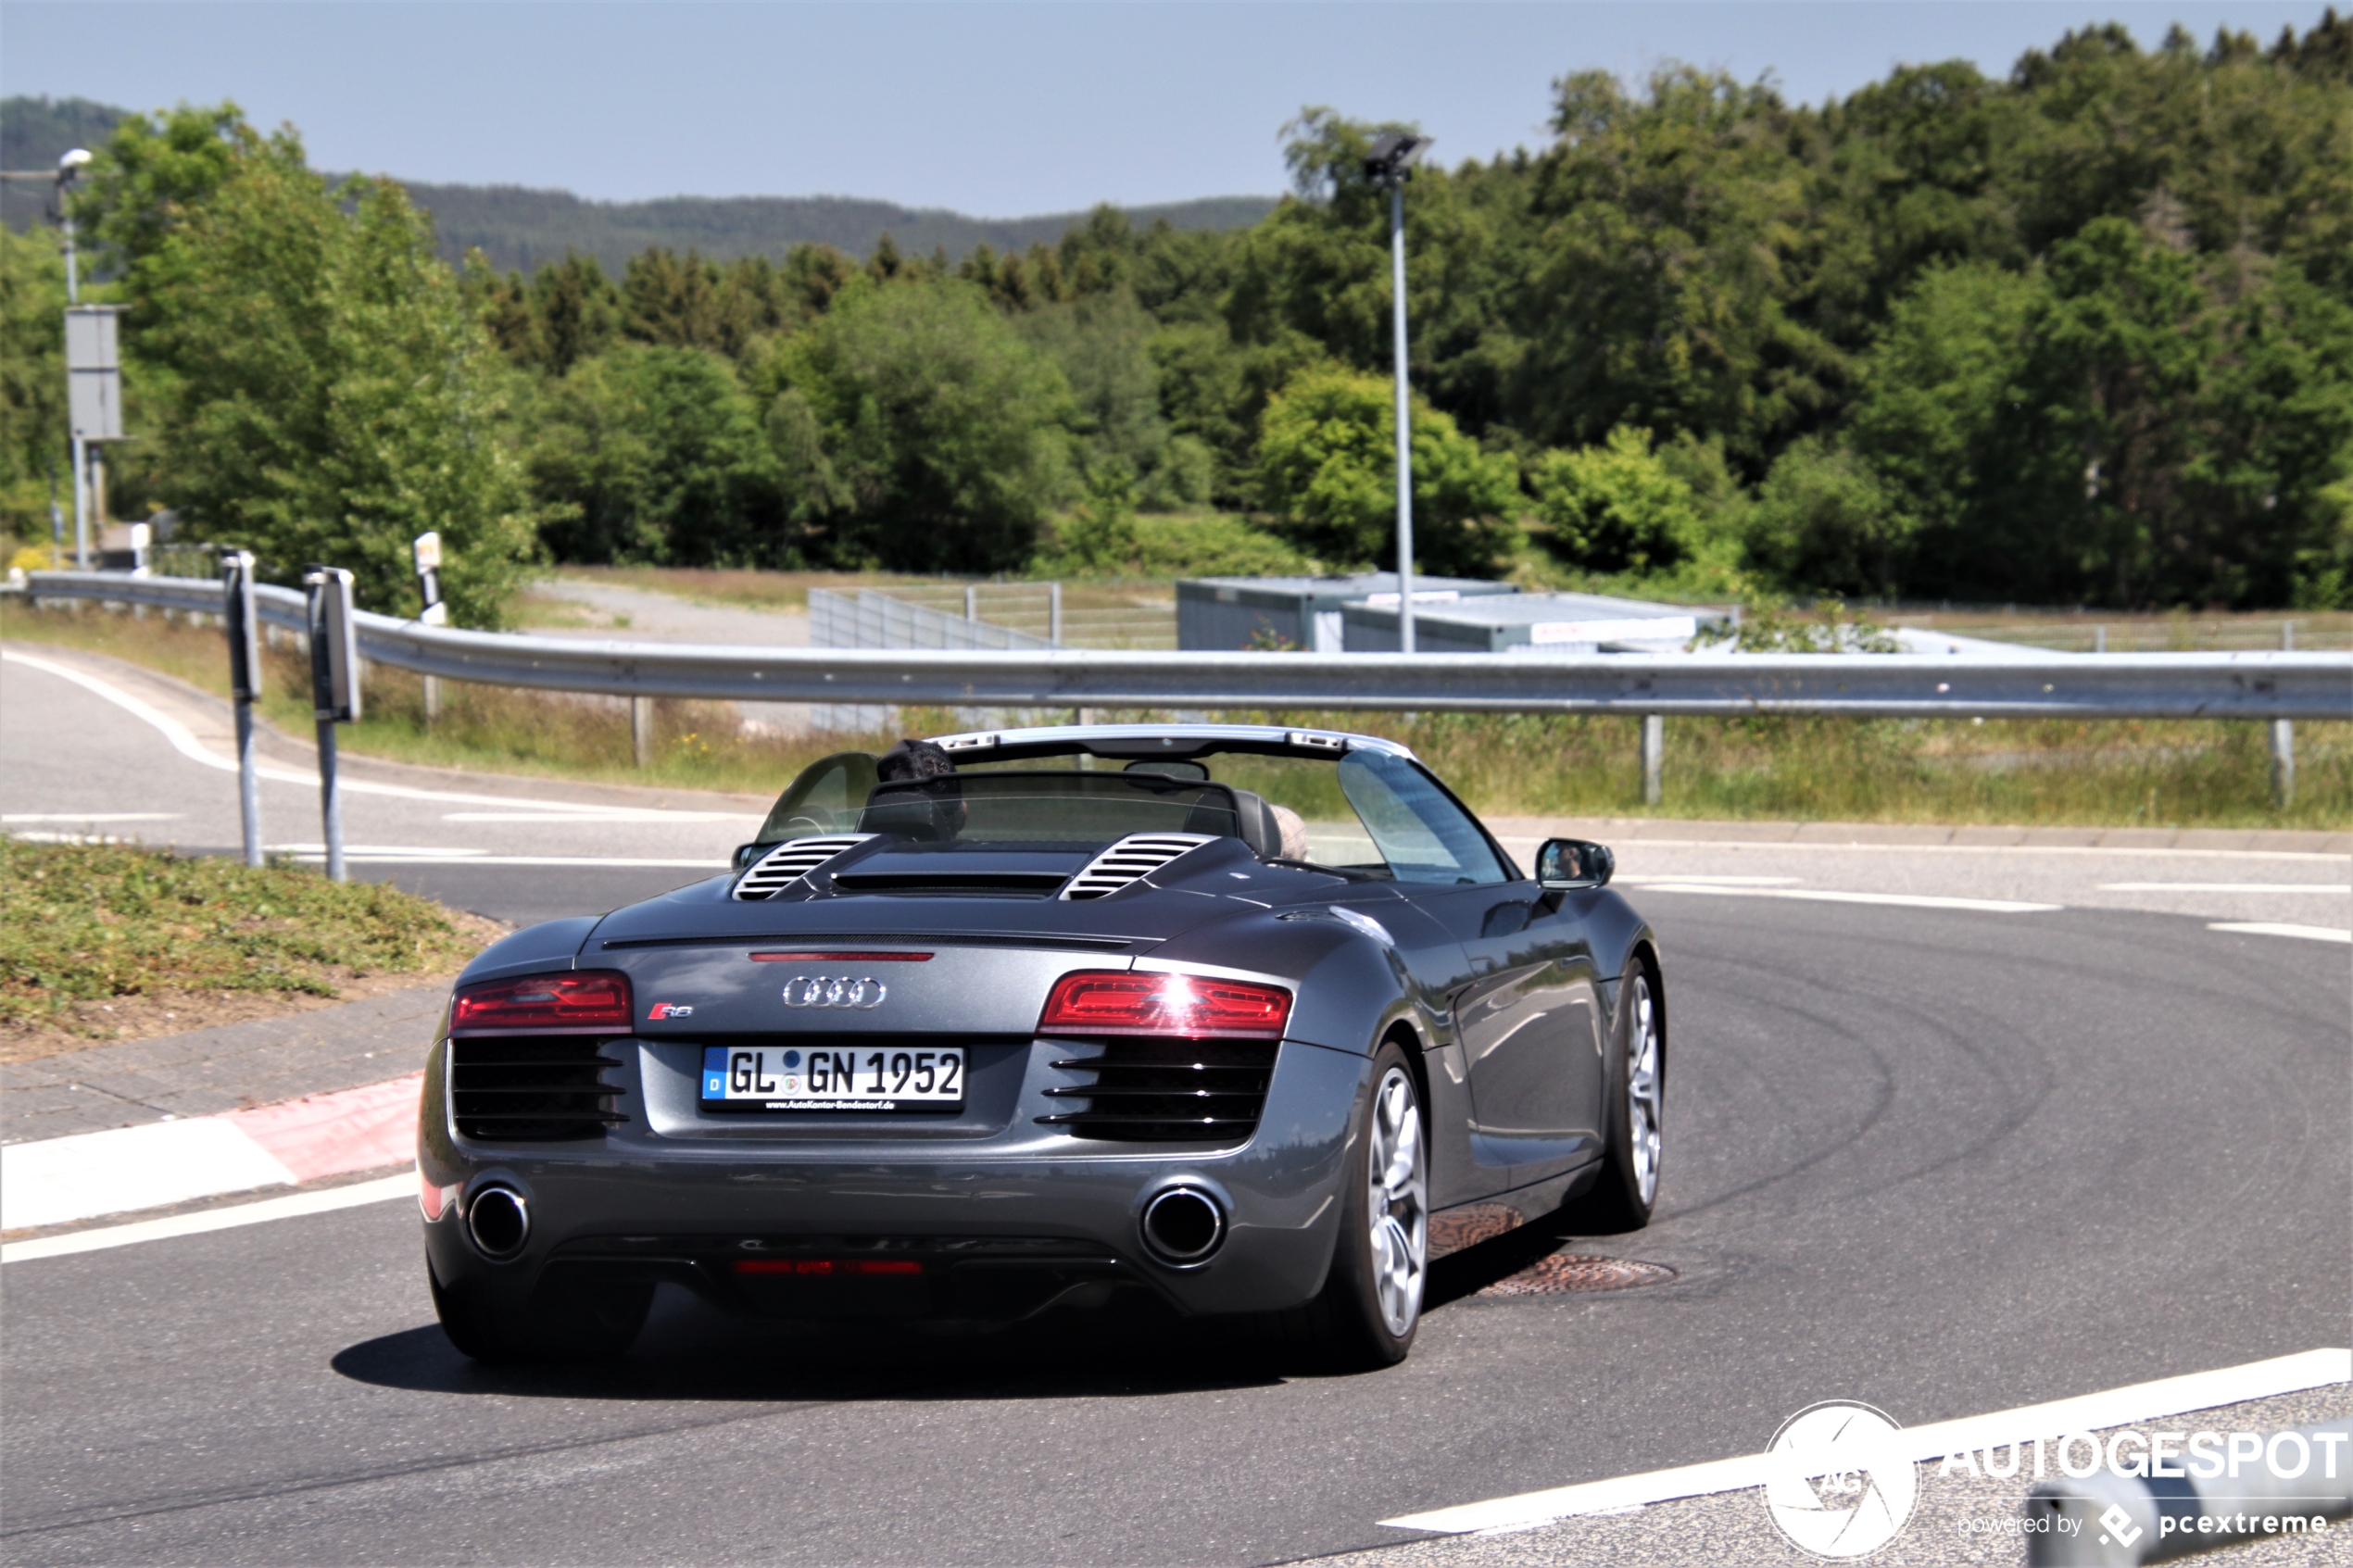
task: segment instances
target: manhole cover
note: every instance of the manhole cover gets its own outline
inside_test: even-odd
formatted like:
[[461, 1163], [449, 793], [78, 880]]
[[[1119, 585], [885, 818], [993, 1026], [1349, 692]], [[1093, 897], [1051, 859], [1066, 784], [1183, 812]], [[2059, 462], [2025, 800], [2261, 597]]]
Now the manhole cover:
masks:
[[1481, 1297], [1513, 1297], [1558, 1293], [1611, 1291], [1665, 1282], [1677, 1277], [1676, 1271], [1666, 1266], [1638, 1261], [1565, 1253], [1547, 1256], [1529, 1267], [1504, 1278], [1478, 1292]]

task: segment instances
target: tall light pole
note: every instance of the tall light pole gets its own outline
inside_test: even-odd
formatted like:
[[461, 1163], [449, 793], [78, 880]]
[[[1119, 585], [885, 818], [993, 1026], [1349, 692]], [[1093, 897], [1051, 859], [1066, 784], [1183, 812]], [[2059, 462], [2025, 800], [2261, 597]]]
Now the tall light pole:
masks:
[[1387, 187], [1390, 193], [1397, 505], [1397, 532], [1400, 651], [1410, 654], [1416, 649], [1413, 608], [1413, 548], [1405, 260], [1403, 192], [1414, 168], [1435, 139], [1406, 132], [1387, 132], [1376, 139], [1366, 156], [1364, 168], [1369, 181]]
[[[78, 306], [78, 265], [75, 243], [75, 230], [69, 199], [73, 182], [94, 157], [87, 149], [75, 147], [59, 157], [56, 182], [57, 209], [61, 224], [69, 309]], [[88, 519], [89, 479], [86, 446], [78, 431], [71, 437], [77, 569], [88, 571], [89, 538]]]

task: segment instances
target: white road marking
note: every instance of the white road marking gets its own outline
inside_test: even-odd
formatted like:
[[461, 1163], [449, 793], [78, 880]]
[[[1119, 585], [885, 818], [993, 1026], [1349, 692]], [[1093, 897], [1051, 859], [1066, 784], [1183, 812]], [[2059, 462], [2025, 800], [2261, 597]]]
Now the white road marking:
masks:
[[2339, 943], [2353, 944], [2353, 930], [2283, 922], [2210, 922], [2208, 929], [2228, 933], [2283, 936]]
[[[1909, 1428], [1902, 1433], [1905, 1455], [1915, 1461], [1940, 1460], [1948, 1454], [2099, 1430], [2353, 1381], [2353, 1349], [2334, 1348], [2145, 1383], [2061, 1400]], [[1383, 1520], [1382, 1525], [1443, 1534], [1503, 1533], [1537, 1528], [1565, 1518], [1626, 1509], [1677, 1499], [1745, 1489], [1764, 1485], [1769, 1456], [1758, 1454], [1569, 1486]]]
[[[182, 756], [204, 766], [224, 771], [237, 771], [234, 759], [208, 751], [185, 725], [132, 695], [70, 667], [33, 656], [9, 650], [0, 651], [0, 661], [20, 664], [47, 672], [83, 687], [157, 730]], [[615, 808], [590, 804], [399, 786], [345, 777], [339, 784], [345, 793], [530, 809], [569, 817], [578, 814], [610, 812]], [[315, 771], [300, 772], [267, 764], [256, 767], [258, 778], [317, 788], [319, 781]], [[645, 821], [708, 821], [720, 814], [643, 808]]]
[[1702, 873], [1654, 873], [1614, 877], [1614, 882], [1631, 884], [1649, 885], [1695, 884], [1734, 886], [1783, 886], [1799, 884], [1804, 879], [1793, 877], [1716, 875]]
[[[346, 845], [346, 855], [400, 859], [422, 858], [442, 859], [476, 858], [488, 854], [486, 850], [463, 847], [420, 847]], [[321, 841], [279, 843], [264, 847], [268, 852], [308, 858], [321, 858], [325, 853], [325, 845]]]
[[452, 822], [506, 822], [574, 824], [607, 824], [654, 822], [737, 822], [757, 824], [766, 821], [761, 813], [673, 810], [665, 809], [584, 809], [570, 812], [525, 811], [509, 812], [466, 811], [445, 813], [441, 820]]
[[2353, 884], [2294, 883], [2124, 882], [2099, 884], [2101, 890], [2145, 892], [2204, 892], [2246, 894], [2323, 894], [2342, 897], [2353, 894]]
[[264, 1186], [296, 1185], [295, 1174], [236, 1125], [215, 1116], [151, 1123], [0, 1147], [0, 1230], [60, 1223], [98, 1214], [159, 1207], [190, 1199]]
[[1866, 893], [1804, 888], [1739, 886], [1703, 883], [1659, 883], [1645, 888], [1649, 892], [1699, 894], [1724, 897], [1743, 897], [2008, 913], [2053, 911], [2066, 908], [2061, 904], [1918, 895]]
[[419, 1191], [417, 1175], [411, 1170], [384, 1178], [197, 1212], [0, 1245], [0, 1264], [21, 1262], [198, 1234], [361, 1206], [404, 1198], [413, 1200]]
[[[2040, 857], [2078, 855], [2203, 859], [2246, 859], [2331, 863], [2341, 866], [2353, 862], [2353, 857], [2343, 852], [2072, 845], [1972, 845], [1769, 839], [1698, 840], [1664, 838], [1618, 839], [1620, 847], [1702, 848], [1732, 851], [1811, 851], [1834, 853], [1959, 854], [2018, 854]], [[1506, 847], [1533, 848], [1543, 841], [1539, 837], [1498, 834]]]
[[44, 822], [83, 822], [87, 823], [168, 821], [184, 820], [181, 813], [140, 812], [83, 812], [80, 813], [0, 813], [0, 824]]
[[[732, 862], [724, 859], [610, 858], [547, 856], [503, 856], [479, 852], [459, 852], [447, 855], [346, 852], [346, 860], [351, 864], [511, 866], [642, 869], [732, 870]], [[289, 859], [301, 863], [321, 863], [324, 859], [323, 851], [292, 854]]]

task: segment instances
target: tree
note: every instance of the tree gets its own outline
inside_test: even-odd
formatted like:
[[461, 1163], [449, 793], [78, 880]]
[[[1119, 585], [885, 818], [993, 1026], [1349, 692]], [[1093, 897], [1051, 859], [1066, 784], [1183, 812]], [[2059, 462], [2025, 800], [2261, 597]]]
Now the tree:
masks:
[[1846, 367], [1842, 353], [1791, 309], [1805, 293], [1806, 169], [1794, 151], [1795, 119], [1771, 90], [1679, 67], [1656, 72], [1640, 100], [1601, 72], [1578, 73], [1557, 83], [1556, 145], [1540, 164], [1535, 202], [1542, 254], [1524, 301], [1526, 351], [1516, 362], [1513, 395], [1522, 408], [1521, 429], [1546, 444], [1587, 444], [1619, 424], [1721, 436], [1733, 458], [1758, 473], [1780, 445], [1832, 411]]
[[12, 534], [49, 537], [48, 506], [53, 485], [69, 485], [62, 320], [65, 293], [61, 253], [54, 233], [0, 232], [0, 525]]
[[[1335, 563], [1388, 562], [1395, 558], [1396, 470], [1393, 386], [1378, 378], [1329, 368], [1308, 371], [1293, 380], [1267, 404], [1259, 436], [1259, 476], [1263, 495], [1299, 546]], [[1446, 415], [1416, 401], [1411, 413], [1416, 558], [1436, 572], [1461, 573], [1491, 571], [1495, 557], [1508, 543], [1519, 498], [1516, 466], [1509, 458], [1482, 452]]]
[[[253, 547], [269, 577], [290, 583], [310, 560], [353, 569], [363, 606], [393, 613], [416, 610], [409, 544], [429, 529], [444, 536], [444, 591], [457, 620], [494, 625], [533, 551], [532, 517], [521, 469], [508, 449], [495, 355], [448, 268], [435, 257], [430, 228], [394, 183], [354, 182], [336, 191], [305, 167], [290, 132], [264, 142], [238, 125], [225, 137], [227, 172], [201, 197], [170, 204], [167, 223], [145, 227], [120, 208], [107, 212], [109, 232], [155, 248], [132, 253], [130, 273], [142, 292], [135, 345], [141, 371], [164, 377], [171, 393], [160, 436], [164, 493], [212, 541]], [[102, 188], [121, 191], [147, 145], [142, 121], [126, 122], [132, 157], [103, 159]]]
[[974, 283], [946, 279], [919, 282], [849, 282], [824, 317], [782, 345], [771, 373], [806, 401], [838, 500], [824, 506], [822, 523], [833, 558], [843, 564], [872, 562], [897, 571], [983, 572], [1018, 569], [1029, 559], [1045, 510], [1065, 492], [1070, 393], [1061, 370], [1020, 337]]
[[582, 364], [549, 391], [530, 461], [535, 486], [556, 513], [543, 527], [543, 537], [560, 560], [708, 566], [800, 565], [798, 538], [786, 534], [778, 485], [779, 465], [749, 397], [727, 361], [708, 350], [622, 345]]
[[1792, 592], [1893, 596], [1898, 587], [1906, 537], [1906, 519], [1892, 507], [1873, 469], [1844, 449], [1816, 436], [1793, 444], [1775, 463], [1760, 490], [1748, 523], [1746, 554], [1749, 564], [1775, 586]]
[[1668, 470], [1654, 451], [1648, 432], [1619, 426], [1598, 446], [1546, 454], [1536, 469], [1533, 485], [1538, 514], [1550, 528], [1547, 546], [1569, 563], [1595, 572], [1643, 572], [1675, 564], [1694, 547], [1702, 521], [1690, 488]]

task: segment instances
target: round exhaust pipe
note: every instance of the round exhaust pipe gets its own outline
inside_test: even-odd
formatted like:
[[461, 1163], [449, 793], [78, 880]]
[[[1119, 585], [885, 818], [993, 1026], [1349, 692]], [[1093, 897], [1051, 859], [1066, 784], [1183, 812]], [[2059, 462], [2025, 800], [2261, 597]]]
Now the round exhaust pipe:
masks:
[[1194, 1186], [1172, 1186], [1154, 1195], [1147, 1203], [1141, 1215], [1141, 1231], [1148, 1248], [1159, 1261], [1180, 1268], [1202, 1263], [1215, 1253], [1225, 1238], [1227, 1227], [1225, 1210], [1214, 1196]]
[[472, 1197], [465, 1215], [468, 1232], [477, 1248], [487, 1258], [502, 1261], [519, 1254], [528, 1238], [530, 1224], [527, 1202], [522, 1194], [510, 1187], [497, 1185], [484, 1186]]

